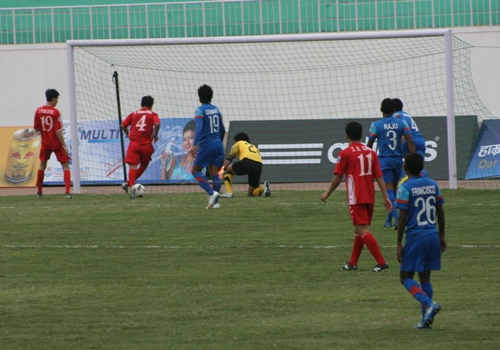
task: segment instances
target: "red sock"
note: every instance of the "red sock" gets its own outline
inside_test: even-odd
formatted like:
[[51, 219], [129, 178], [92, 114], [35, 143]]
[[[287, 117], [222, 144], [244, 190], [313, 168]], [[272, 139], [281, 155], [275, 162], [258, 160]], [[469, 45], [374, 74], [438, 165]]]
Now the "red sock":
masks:
[[70, 170], [64, 170], [64, 179], [65, 189], [65, 193], [70, 193], [71, 179], [71, 175]]
[[367, 233], [363, 234], [362, 239], [366, 245], [369, 251], [375, 259], [379, 265], [386, 263], [385, 262], [385, 260], [381, 252], [378, 244], [376, 240], [373, 236], [371, 232], [365, 232]]
[[363, 239], [357, 234], [355, 232], [353, 247], [351, 257], [349, 263], [349, 265], [357, 265], [358, 263], [359, 258], [362, 252], [364, 245]]
[[136, 184], [135, 183], [137, 176], [137, 169], [130, 168], [129, 171], [129, 178], [128, 182], [130, 187], [132, 187]]
[[141, 165], [137, 170], [135, 180], [139, 179], [146, 169], [147, 168]]
[[39, 169], [37, 173], [37, 179], [36, 183], [37, 189], [37, 193], [42, 193], [43, 182], [44, 176], [44, 170]]

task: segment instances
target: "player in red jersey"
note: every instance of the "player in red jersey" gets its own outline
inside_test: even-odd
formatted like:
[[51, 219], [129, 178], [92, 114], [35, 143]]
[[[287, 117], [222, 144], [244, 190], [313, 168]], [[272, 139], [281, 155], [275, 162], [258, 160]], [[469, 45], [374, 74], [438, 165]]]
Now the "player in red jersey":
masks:
[[387, 192], [380, 167], [377, 154], [360, 142], [362, 135], [362, 125], [356, 122], [351, 122], [346, 125], [346, 136], [349, 142], [349, 146], [340, 152], [334, 172], [334, 176], [328, 189], [320, 198], [324, 202], [339, 185], [344, 174], [346, 178], [347, 199], [355, 231], [353, 248], [350, 261], [343, 266], [341, 270], [357, 270], [357, 264], [363, 248], [365, 244], [377, 263], [371, 271], [376, 272], [384, 271], [389, 268], [381, 252], [377, 242], [370, 231], [370, 227], [375, 201], [374, 179], [377, 182], [383, 195], [385, 208], [389, 211], [393, 208]]
[[57, 90], [53, 89], [48, 89], [45, 93], [47, 103], [43, 106], [38, 108], [35, 113], [34, 120], [34, 129], [41, 133], [42, 144], [39, 157], [40, 161], [40, 167], [37, 174], [37, 198], [41, 198], [43, 185], [44, 173], [47, 166], [47, 162], [53, 152], [56, 154], [57, 159], [61, 164], [63, 171], [63, 176], [65, 187], [65, 199], [73, 199], [70, 193], [71, 179], [69, 164], [70, 159], [62, 131], [63, 125], [60, 112], [55, 108], [58, 102], [59, 94]]
[[160, 128], [160, 120], [158, 114], [152, 111], [154, 100], [152, 96], [143, 96], [141, 102], [142, 108], [128, 115], [122, 123], [121, 128], [130, 140], [125, 159], [125, 161], [129, 166], [128, 183], [121, 184], [123, 189], [130, 192], [130, 198], [133, 199], [136, 197], [134, 186], [137, 179], [142, 175], [149, 165], [154, 149], [152, 144], [158, 142], [158, 135]]

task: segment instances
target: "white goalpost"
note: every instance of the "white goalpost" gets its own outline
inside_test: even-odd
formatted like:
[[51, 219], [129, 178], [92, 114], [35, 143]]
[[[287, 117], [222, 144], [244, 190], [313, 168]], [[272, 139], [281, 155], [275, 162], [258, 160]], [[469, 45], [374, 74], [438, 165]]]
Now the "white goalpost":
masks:
[[456, 189], [465, 165], [457, 162], [457, 152], [471, 148], [471, 139], [464, 145], [455, 143], [462, 138], [459, 128], [466, 134], [468, 126], [490, 116], [476, 93], [470, 72], [469, 59], [471, 47], [455, 37], [450, 29], [362, 32], [203, 38], [67, 41], [70, 96], [70, 130], [74, 192], [115, 193], [119, 187], [112, 190], [105, 186], [96, 189], [95, 185], [117, 185], [123, 178], [118, 132], [117, 91], [113, 74], [120, 77], [119, 101], [123, 117], [139, 107], [141, 96], [150, 95], [155, 98], [154, 110], [162, 117], [162, 128], [153, 160], [143, 181], [155, 185], [158, 192], [189, 189], [192, 182], [161, 178], [161, 160], [169, 141], [176, 139], [179, 157], [183, 155], [182, 128], [191, 119], [197, 102], [196, 88], [205, 83], [214, 88], [213, 103], [221, 108], [229, 135], [226, 148], [232, 144], [232, 134], [245, 130], [259, 147], [264, 161], [263, 180], [269, 179], [275, 183], [286, 183], [290, 189], [309, 189], [307, 183], [330, 181], [335, 163], [335, 156], [345, 142], [344, 129], [345, 122], [356, 119], [362, 123], [366, 134], [372, 120], [381, 118], [380, 103], [385, 97], [400, 98], [410, 114], [416, 118], [429, 144], [426, 159], [431, 174], [441, 180], [447, 180], [449, 188]]

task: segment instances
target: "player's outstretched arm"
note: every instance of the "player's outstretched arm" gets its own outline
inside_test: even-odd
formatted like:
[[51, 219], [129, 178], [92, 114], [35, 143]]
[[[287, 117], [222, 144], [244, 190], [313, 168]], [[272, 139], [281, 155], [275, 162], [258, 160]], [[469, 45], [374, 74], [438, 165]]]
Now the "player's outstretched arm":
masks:
[[397, 259], [400, 264], [402, 261], [403, 246], [402, 244], [405, 228], [406, 226], [407, 210], [401, 209], [399, 209], [399, 213], [397, 225], [398, 230], [397, 239]]
[[374, 141], [370, 139], [369, 138], [366, 144], [367, 147], [371, 149], [373, 149], [373, 147]]
[[56, 130], [55, 133], [57, 137], [61, 143], [63, 148], [66, 152], [68, 155], [68, 149], [64, 139], [64, 136], [61, 130]]
[[128, 139], [129, 135], [128, 127], [122, 124], [121, 127], [121, 128], [123, 132], [126, 136]]
[[376, 180], [381, 191], [383, 196], [383, 202], [385, 209], [386, 207], [387, 212], [390, 212], [393, 208], [391, 200], [389, 198], [386, 187], [384, 181], [382, 177], [378, 178], [376, 178]]
[[152, 138], [153, 143], [156, 143], [158, 141], [158, 137], [160, 129], [160, 124], [154, 124], [154, 132]]
[[438, 228], [440, 241], [441, 249], [441, 253], [445, 252], [447, 248], [447, 245], [445, 237], [445, 218], [444, 209], [442, 205], [440, 205], [436, 207], [436, 212], [438, 224]]
[[321, 201], [326, 202], [326, 199], [329, 198], [329, 197], [338, 186], [341, 182], [341, 177], [335, 173], [334, 178], [333, 178], [327, 191], [323, 193], [321, 197]]
[[415, 145], [412, 137], [411, 134], [406, 134], [408, 135], [404, 135], [408, 144], [409, 149], [411, 153], [415, 153], [416, 151]]
[[224, 179], [226, 168], [226, 166], [222, 166], [218, 173], [219, 178], [222, 180]]

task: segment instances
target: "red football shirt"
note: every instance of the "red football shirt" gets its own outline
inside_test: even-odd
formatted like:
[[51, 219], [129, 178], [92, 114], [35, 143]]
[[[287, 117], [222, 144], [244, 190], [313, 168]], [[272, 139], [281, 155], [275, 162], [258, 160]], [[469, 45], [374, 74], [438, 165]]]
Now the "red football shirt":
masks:
[[142, 108], [128, 115], [122, 123], [123, 126], [130, 127], [129, 134], [129, 140], [137, 142], [140, 144], [152, 144], [153, 128], [155, 124], [160, 124], [160, 120], [157, 113], [154, 112], [146, 107]]
[[60, 114], [59, 110], [54, 107], [50, 106], [42, 106], [37, 109], [35, 113], [34, 122], [34, 128], [41, 132], [42, 145], [48, 147], [57, 148], [61, 147], [61, 143], [56, 134], [56, 131], [63, 129], [63, 125]]
[[367, 147], [361, 142], [353, 142], [345, 149], [339, 153], [334, 173], [340, 176], [345, 176], [347, 191], [347, 200], [349, 205], [362, 204], [375, 204], [375, 195], [374, 180], [382, 176], [377, 154], [371, 149]]

